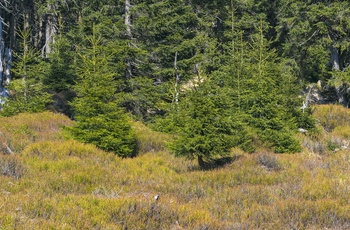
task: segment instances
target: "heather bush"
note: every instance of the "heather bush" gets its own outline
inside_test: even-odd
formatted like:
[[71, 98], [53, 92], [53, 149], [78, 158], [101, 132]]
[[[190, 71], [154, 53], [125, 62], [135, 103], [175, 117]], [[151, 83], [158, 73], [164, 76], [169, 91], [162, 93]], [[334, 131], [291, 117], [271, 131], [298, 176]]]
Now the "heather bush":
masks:
[[269, 170], [278, 170], [282, 169], [282, 168], [276, 156], [269, 154], [263, 153], [258, 156], [257, 159], [258, 164], [262, 165], [264, 167]]
[[22, 163], [20, 158], [14, 155], [1, 155], [0, 153], [0, 175], [12, 177], [16, 179], [19, 179], [23, 174], [25, 170], [25, 168]]

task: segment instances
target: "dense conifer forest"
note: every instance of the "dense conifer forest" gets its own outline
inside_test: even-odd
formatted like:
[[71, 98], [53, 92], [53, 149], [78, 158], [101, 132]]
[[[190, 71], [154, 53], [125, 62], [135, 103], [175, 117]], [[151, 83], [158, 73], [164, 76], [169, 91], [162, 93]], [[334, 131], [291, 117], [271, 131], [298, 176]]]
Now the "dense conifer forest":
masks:
[[[50, 108], [69, 115], [79, 123], [71, 130], [74, 137], [125, 157], [134, 155], [133, 133], [127, 124], [127, 113], [137, 120], [144, 121], [157, 130], [174, 134], [175, 141], [169, 146], [175, 154], [196, 158], [203, 164], [216, 156], [226, 155], [233, 146], [252, 153], [257, 147], [264, 146], [278, 153], [300, 151], [300, 145], [293, 136], [298, 130], [308, 130], [314, 128], [309, 109], [311, 86], [318, 83], [319, 93], [327, 94], [322, 101], [335, 102], [347, 106], [349, 87], [348, 83], [350, 10], [348, 1], [231, 1], [68, 1], [26, 1], [6, 0], [1, 3], [1, 16], [4, 22], [3, 44], [13, 52], [12, 82], [8, 87], [11, 93], [2, 110], [2, 116], [9, 116], [24, 112], [38, 112]], [[305, 98], [300, 98], [303, 89], [309, 89]]]
[[[0, 198], [0, 210], [6, 206], [6, 211], [0, 211], [0, 229], [52, 228], [57, 229], [312, 229], [326, 228], [345, 229], [350, 227], [349, 204], [349, 138], [350, 124], [348, 107], [350, 103], [350, 1], [252, 0], [144, 0], [0, 0], [0, 153], [0, 183], [4, 196]], [[81, 221], [73, 217], [80, 215]]]

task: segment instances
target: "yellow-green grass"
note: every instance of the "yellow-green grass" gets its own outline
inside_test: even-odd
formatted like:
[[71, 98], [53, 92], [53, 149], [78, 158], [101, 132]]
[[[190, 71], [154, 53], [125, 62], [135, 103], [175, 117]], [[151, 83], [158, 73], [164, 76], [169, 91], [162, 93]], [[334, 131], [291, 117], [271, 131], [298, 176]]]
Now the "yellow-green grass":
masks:
[[[0, 174], [0, 229], [328, 229], [350, 229], [350, 152], [345, 149], [322, 155], [307, 151], [296, 154], [275, 154], [265, 151], [253, 154], [248, 154], [235, 150], [239, 156], [234, 162], [218, 169], [207, 171], [199, 170], [196, 162], [177, 158], [165, 151], [154, 150], [130, 159], [121, 159], [114, 154], [101, 151], [94, 146], [60, 138], [30, 142], [19, 153], [0, 156], [0, 169], [5, 168], [13, 174]], [[152, 132], [143, 126], [142, 131], [145, 135]], [[158, 200], [153, 199], [156, 194], [160, 195]], [[158, 135], [149, 135], [156, 138], [159, 144]]]
[[61, 114], [56, 114], [49, 112], [45, 112], [38, 114], [21, 114], [11, 117], [0, 117], [0, 152], [14, 152], [18, 153], [23, 150], [24, 147], [31, 143], [40, 141], [45, 140], [53, 140], [62, 139], [62, 137], [58, 131], [64, 126], [70, 124], [71, 122], [67, 117]]
[[349, 126], [350, 124], [350, 110], [340, 105], [319, 105], [314, 107], [313, 115], [326, 131], [329, 132], [333, 131], [336, 127]]
[[350, 109], [344, 107], [340, 105], [320, 105], [313, 107], [313, 115], [316, 121], [316, 126], [317, 132], [313, 132], [305, 134], [300, 134], [299, 137], [303, 145], [305, 151], [311, 152], [322, 155], [331, 154], [342, 149], [350, 149]]
[[136, 145], [137, 151], [139, 155], [143, 153], [149, 152], [162, 151], [166, 150], [166, 144], [172, 140], [172, 136], [168, 134], [163, 133], [151, 130], [147, 127], [141, 122], [140, 121], [136, 122], [131, 120], [131, 124], [136, 136]]

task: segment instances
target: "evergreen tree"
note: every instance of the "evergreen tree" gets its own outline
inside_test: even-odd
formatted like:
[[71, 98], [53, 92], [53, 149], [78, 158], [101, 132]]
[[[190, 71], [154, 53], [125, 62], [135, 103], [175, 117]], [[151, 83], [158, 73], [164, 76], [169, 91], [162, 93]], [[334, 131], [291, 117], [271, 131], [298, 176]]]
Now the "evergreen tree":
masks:
[[9, 88], [11, 92], [9, 99], [6, 103], [1, 112], [1, 115], [8, 116], [23, 112], [40, 112], [46, 109], [46, 105], [51, 102], [50, 95], [45, 91], [42, 83], [42, 79], [47, 69], [47, 64], [42, 59], [39, 52], [34, 48], [30, 46], [29, 41], [31, 31], [27, 29], [21, 30], [19, 36], [22, 38], [21, 47], [21, 53], [15, 53], [15, 59], [12, 71], [14, 75], [14, 78], [11, 82]]
[[54, 92], [58, 92], [65, 91], [71, 89], [74, 84], [74, 81], [76, 78], [73, 66], [72, 65], [74, 58], [73, 53], [71, 49], [71, 45], [68, 39], [61, 34], [59, 34], [55, 39], [55, 44], [52, 45], [52, 51], [50, 54], [48, 59], [49, 63], [49, 67], [47, 72], [44, 77], [43, 82], [50, 90]]
[[[300, 144], [292, 137], [298, 128], [294, 118], [289, 115], [291, 108], [295, 110], [300, 107], [297, 103], [297, 92], [293, 92], [292, 83], [296, 84], [296, 78], [291, 75], [282, 75], [278, 58], [273, 50], [269, 51], [269, 46], [263, 34], [262, 22], [259, 28], [260, 33], [253, 37], [254, 40], [251, 43], [250, 60], [248, 72], [251, 73], [246, 86], [249, 89], [244, 97], [244, 110], [251, 116], [250, 125], [255, 128], [257, 133], [262, 141], [272, 143], [275, 152], [296, 152], [300, 151]], [[284, 84], [289, 80], [290, 84]], [[288, 77], [290, 79], [283, 79]]]
[[[164, 114], [167, 110], [167, 105], [173, 101], [172, 94], [174, 85], [173, 81], [176, 71], [180, 82], [186, 82], [190, 79], [197, 64], [201, 64], [203, 68], [210, 69], [216, 68], [217, 63], [215, 59], [216, 45], [216, 39], [211, 37], [209, 29], [211, 24], [206, 20], [201, 20], [195, 6], [187, 1], [179, 1], [167, 0], [165, 1], [154, 0], [150, 1], [132, 1], [131, 13], [132, 17], [132, 24], [131, 31], [132, 37], [131, 44], [132, 56], [131, 54], [132, 76], [128, 81], [130, 92], [125, 104], [133, 113], [149, 120], [151, 114], [146, 111], [151, 111], [158, 115]], [[177, 57], [177, 71], [174, 67], [174, 61], [176, 55]]]
[[199, 84], [188, 92], [186, 96], [179, 104], [178, 110], [172, 111], [177, 114], [172, 117], [177, 117], [180, 121], [181, 127], [177, 127], [179, 131], [175, 140], [170, 146], [176, 156], [184, 156], [190, 159], [197, 158], [200, 167], [204, 169], [213, 166], [217, 160], [230, 155], [230, 149], [234, 147], [241, 147], [247, 144], [250, 140], [249, 136], [245, 130], [243, 125], [238, 116], [232, 116], [231, 111], [232, 107], [230, 99], [224, 88], [219, 87], [208, 79]]
[[297, 78], [289, 62], [285, 62], [278, 58], [275, 51], [269, 49], [270, 45], [264, 37], [262, 21], [256, 28], [257, 33], [251, 34], [249, 43], [244, 41], [244, 32], [238, 28], [232, 23], [231, 33], [226, 34], [231, 36], [231, 42], [223, 46], [226, 51], [225, 62], [220, 69], [213, 74], [213, 78], [218, 82], [227, 86], [227, 91], [230, 95], [233, 104], [232, 111], [232, 115], [236, 114], [238, 109], [242, 115], [240, 117], [243, 123], [247, 124], [249, 132], [254, 138], [252, 142], [255, 148], [263, 145], [274, 150], [276, 152], [295, 152], [300, 151], [300, 145], [294, 137], [293, 137], [297, 130], [298, 126], [302, 125], [306, 128], [312, 127], [312, 123], [309, 118], [310, 114], [303, 114], [298, 110], [302, 102], [298, 98], [298, 89]]
[[133, 155], [135, 143], [134, 136], [128, 121], [128, 117], [124, 114], [122, 110], [117, 107], [116, 95], [115, 93], [117, 86], [115, 79], [116, 75], [110, 70], [112, 54], [104, 40], [93, 31], [93, 35], [86, 38], [90, 45], [89, 47], [82, 47], [79, 51], [79, 56], [76, 62], [78, 75], [79, 79], [74, 88], [77, 93], [77, 98], [73, 100], [72, 104], [75, 115], [77, 121], [77, 125], [71, 129], [73, 136], [77, 139], [81, 141], [94, 144], [104, 150], [114, 152], [118, 155], [124, 157], [129, 157]]

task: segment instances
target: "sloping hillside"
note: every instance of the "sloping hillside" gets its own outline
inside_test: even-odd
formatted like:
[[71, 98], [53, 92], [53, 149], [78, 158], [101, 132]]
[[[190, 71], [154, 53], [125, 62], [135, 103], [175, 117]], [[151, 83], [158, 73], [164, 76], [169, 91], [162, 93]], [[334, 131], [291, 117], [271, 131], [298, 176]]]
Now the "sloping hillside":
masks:
[[[1, 143], [3, 153], [0, 157], [0, 229], [326, 229], [350, 229], [350, 152], [347, 148], [350, 126], [348, 109], [336, 106], [318, 106], [314, 113], [320, 124], [318, 133], [299, 134], [304, 147], [304, 152], [296, 154], [274, 154], [262, 149], [257, 153], [249, 155], [233, 148], [232, 153], [236, 155], [237, 160], [221, 168], [209, 171], [200, 171], [195, 163], [181, 158], [177, 158], [166, 152], [164, 142], [172, 140], [169, 136], [149, 130], [142, 124], [136, 122], [132, 125], [137, 132], [140, 155], [132, 159], [121, 159], [110, 153], [106, 153], [92, 146], [65, 139], [60, 127], [72, 123], [63, 116], [51, 113], [33, 114], [23, 114], [13, 117], [0, 119]], [[159, 199], [154, 199], [158, 193]]]

